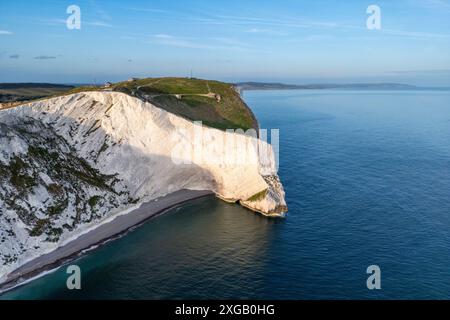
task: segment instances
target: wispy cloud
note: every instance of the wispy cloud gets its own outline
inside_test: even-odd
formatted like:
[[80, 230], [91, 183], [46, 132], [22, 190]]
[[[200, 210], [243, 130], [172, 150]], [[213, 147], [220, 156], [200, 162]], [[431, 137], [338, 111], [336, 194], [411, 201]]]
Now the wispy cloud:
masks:
[[34, 57], [34, 59], [41, 60], [57, 59], [56, 58], [56, 56], [49, 56], [45, 55], [42, 55]]
[[208, 40], [233, 47], [249, 48], [251, 46], [246, 42], [227, 37], [211, 37], [206, 39], [208, 39]]
[[388, 35], [405, 37], [414, 38], [423, 38], [444, 39], [450, 39], [450, 34], [446, 34], [430, 33], [426, 32], [408, 31], [400, 30], [386, 29], [382, 29], [379, 31], [383, 34]]
[[[339, 39], [335, 36], [330, 34], [308, 34], [308, 35], [292, 37], [286, 37], [282, 39], [283, 42], [290, 45], [291, 44], [295, 44], [314, 43], [314, 44], [318, 43], [322, 43], [332, 41]], [[368, 37], [363, 39], [365, 40], [369, 39]]]
[[18, 59], [20, 57], [19, 54], [13, 54], [8, 57], [11, 59]]
[[332, 28], [339, 26], [336, 22], [330, 21], [321, 21], [298, 18], [286, 17], [270, 18], [246, 16], [220, 15], [211, 15], [204, 18], [194, 18], [197, 22], [207, 24], [223, 24], [230, 25], [251, 26], [256, 30], [267, 30], [267, 28], [261, 28], [261, 26], [286, 27], [287, 28], [307, 28], [311, 27]]
[[169, 13], [169, 11], [161, 9], [151, 8], [144, 8], [130, 7], [128, 8], [124, 8], [127, 10], [143, 12], [152, 13]]
[[[88, 21], [82, 20], [81, 23], [81, 27], [85, 26], [84, 25], [88, 26], [99, 27], [113, 27], [113, 25], [109, 23], [102, 21]], [[40, 22], [43, 24], [48, 25], [59, 25], [64, 24], [65, 26], [67, 21], [64, 19], [55, 18], [53, 19], [48, 19]]]
[[248, 49], [248, 45], [233, 39], [227, 38], [193, 38], [177, 37], [172, 35], [164, 34], [156, 34], [152, 36], [153, 40], [152, 42], [156, 44], [168, 46], [187, 48], [195, 49], [216, 50], [224, 50], [243, 51]]
[[416, 5], [417, 6], [428, 9], [432, 9], [442, 11], [450, 11], [450, 1], [442, 0], [412, 0], [412, 3]]
[[95, 11], [97, 15], [99, 15], [102, 20], [111, 20], [111, 16], [100, 6], [98, 5], [96, 0], [90, 0], [90, 4], [93, 8]]
[[84, 24], [89, 26], [104, 27], [113, 27], [113, 25], [109, 23], [102, 21], [85, 21], [87, 22], [82, 22], [82, 26]]
[[286, 35], [286, 33], [280, 32], [272, 29], [264, 28], [258, 28], [254, 27], [245, 31], [245, 32], [255, 34], [272, 35], [277, 36]]
[[[245, 33], [262, 34], [277, 36], [290, 34], [288, 29], [293, 29], [300, 28], [305, 29], [328, 30], [353, 30], [368, 31], [364, 27], [331, 21], [305, 19], [300, 17], [282, 17], [270, 18], [254, 16], [226, 15], [205, 14], [202, 16], [188, 18], [194, 22], [202, 24], [215, 25], [233, 25], [247, 28], [243, 30]], [[389, 29], [383, 28], [379, 33], [384, 35], [414, 38], [419, 38], [448, 39], [450, 35], [428, 32], [410, 31]], [[450, 9], [450, 0], [416, 0], [424, 6], [436, 8], [440, 8], [441, 10]]]
[[268, 33], [272, 32], [272, 30], [266, 29], [256, 28], [252, 28], [248, 30], [245, 32], [252, 33]]
[[13, 33], [13, 32], [5, 30], [0, 30], [0, 35], [12, 35]]
[[166, 34], [155, 34], [154, 37], [160, 39], [170, 39], [174, 38], [173, 36]]
[[310, 27], [327, 28], [338, 27], [338, 22], [330, 21], [313, 20], [302, 18], [286, 16], [272, 17], [269, 18], [256, 16], [234, 15], [229, 15], [217, 14], [213, 12], [207, 12], [203, 11], [199, 12], [191, 12], [187, 14], [184, 12], [171, 10], [171, 11], [155, 8], [143, 8], [129, 7], [128, 10], [151, 13], [157, 13], [159, 18], [162, 14], [165, 21], [187, 22], [200, 24], [215, 25], [224, 25], [245, 26], [249, 27], [248, 31], [255, 30], [255, 32], [277, 35], [280, 32], [267, 27], [300, 28], [306, 28]]

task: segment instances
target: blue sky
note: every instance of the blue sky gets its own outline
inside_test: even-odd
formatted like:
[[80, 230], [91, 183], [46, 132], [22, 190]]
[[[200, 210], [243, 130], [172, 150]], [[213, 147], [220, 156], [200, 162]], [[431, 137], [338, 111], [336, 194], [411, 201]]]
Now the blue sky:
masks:
[[[398, 82], [422, 85], [450, 86], [450, 0], [419, 0], [377, 1], [351, 0], [347, 1], [249, 0], [117, 1], [113, 0], [29, 1], [20, 0], [10, 1], [0, 0], [0, 82], [25, 82], [101, 83], [105, 81], [116, 81], [134, 76], [187, 76], [192, 68], [195, 77], [234, 81], [282, 81], [291, 83], [358, 82]], [[81, 8], [81, 30], [70, 30], [66, 28], [67, 7], [73, 4]], [[381, 30], [367, 30], [367, 7], [372, 4], [378, 5], [381, 10]]]

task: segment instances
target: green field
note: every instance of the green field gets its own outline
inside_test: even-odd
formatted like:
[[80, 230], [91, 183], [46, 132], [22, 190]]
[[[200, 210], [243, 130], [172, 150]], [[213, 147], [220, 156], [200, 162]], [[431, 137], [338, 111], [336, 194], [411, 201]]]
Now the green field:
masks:
[[11, 83], [0, 83], [0, 103], [10, 102], [25, 101], [37, 99], [61, 94], [70, 90], [73, 86], [50, 84], [28, 83], [19, 84]]

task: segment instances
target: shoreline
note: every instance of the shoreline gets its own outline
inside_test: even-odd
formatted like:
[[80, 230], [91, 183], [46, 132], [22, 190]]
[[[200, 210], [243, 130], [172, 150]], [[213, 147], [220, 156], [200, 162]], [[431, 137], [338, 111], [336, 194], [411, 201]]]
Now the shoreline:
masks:
[[100, 225], [96, 228], [81, 235], [75, 239], [52, 251], [27, 262], [8, 274], [5, 281], [0, 284], [0, 295], [4, 293], [27, 283], [51, 270], [57, 269], [66, 263], [74, 260], [110, 241], [112, 241], [127, 233], [131, 229], [139, 226], [149, 220], [159, 216], [172, 209], [192, 200], [214, 195], [213, 192], [205, 190], [200, 191], [183, 189], [144, 203], [138, 208], [126, 214], [118, 216], [111, 221]]

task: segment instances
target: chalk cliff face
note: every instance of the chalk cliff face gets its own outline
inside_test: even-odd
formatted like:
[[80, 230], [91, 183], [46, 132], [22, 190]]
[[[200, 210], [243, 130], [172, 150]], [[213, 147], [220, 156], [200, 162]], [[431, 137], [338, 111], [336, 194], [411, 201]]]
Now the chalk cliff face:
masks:
[[231, 133], [202, 126], [165, 111], [137, 98], [119, 92], [83, 92], [37, 102], [0, 112], [0, 278], [25, 261], [52, 250], [87, 230], [138, 204], [181, 189], [212, 190], [219, 197], [227, 201], [237, 201], [246, 207], [267, 215], [282, 215], [286, 210], [283, 189], [277, 175], [272, 147], [261, 140], [238, 133]]

